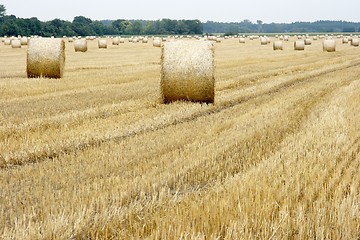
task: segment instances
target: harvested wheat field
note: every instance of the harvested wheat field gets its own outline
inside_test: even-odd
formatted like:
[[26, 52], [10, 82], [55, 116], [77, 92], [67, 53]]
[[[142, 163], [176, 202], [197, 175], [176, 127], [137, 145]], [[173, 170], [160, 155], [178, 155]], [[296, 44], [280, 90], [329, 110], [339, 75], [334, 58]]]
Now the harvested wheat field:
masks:
[[340, 239], [360, 239], [360, 49], [337, 40], [336, 52], [323, 52], [321, 40], [314, 41], [302, 51], [294, 51], [294, 37], [287, 42], [283, 42], [283, 51], [274, 51], [272, 44], [262, 45], [259, 40], [246, 40], [246, 44], [240, 44], [238, 39], [227, 39], [215, 44], [215, 104], [184, 102], [162, 103], [160, 89], [160, 61], [161, 49], [153, 46], [152, 41], [146, 44], [127, 42], [114, 46], [108, 38], [108, 49], [98, 49], [97, 40], [88, 42], [88, 51], [84, 53], [75, 52], [73, 44], [66, 41], [66, 61], [62, 79], [26, 78], [26, 46], [15, 50], [0, 43], [0, 239]]

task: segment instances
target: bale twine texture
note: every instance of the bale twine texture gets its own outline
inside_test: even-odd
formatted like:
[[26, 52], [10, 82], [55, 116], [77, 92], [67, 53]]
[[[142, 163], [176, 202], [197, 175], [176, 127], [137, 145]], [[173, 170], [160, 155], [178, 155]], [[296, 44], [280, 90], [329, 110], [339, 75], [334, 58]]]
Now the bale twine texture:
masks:
[[62, 39], [38, 38], [34, 38], [29, 41], [28, 45], [27, 54], [27, 77], [39, 77], [58, 78], [62, 78], [65, 61], [65, 43]]
[[177, 41], [173, 42], [164, 43], [161, 56], [161, 94], [164, 103], [180, 100], [199, 102], [213, 103], [214, 101], [215, 82], [214, 73], [215, 66], [214, 59], [214, 47], [209, 41]]

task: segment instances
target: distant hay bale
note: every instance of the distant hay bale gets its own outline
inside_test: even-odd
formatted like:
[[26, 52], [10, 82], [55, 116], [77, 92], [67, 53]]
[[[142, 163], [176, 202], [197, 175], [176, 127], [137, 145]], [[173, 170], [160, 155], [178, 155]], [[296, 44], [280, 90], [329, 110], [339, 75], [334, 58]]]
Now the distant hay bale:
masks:
[[296, 40], [294, 43], [294, 49], [297, 50], [304, 50], [305, 48], [305, 44], [304, 40]]
[[125, 39], [123, 38], [119, 38], [119, 43], [125, 43]]
[[22, 47], [23, 46], [24, 46], [28, 44], [28, 38], [26, 37], [21, 37], [20, 39]]
[[180, 41], [164, 43], [162, 50], [161, 61], [161, 91], [163, 102], [166, 103], [179, 100], [185, 100], [199, 102], [213, 103], [214, 101], [215, 82], [214, 73], [214, 46], [208, 41], [186, 41], [180, 40]]
[[148, 38], [143, 38], [142, 41], [142, 43], [148, 43]]
[[312, 42], [310, 38], [306, 38], [304, 41], [305, 45], [311, 45], [312, 43]]
[[240, 37], [239, 39], [239, 43], [245, 43], [245, 38], [244, 37]]
[[105, 39], [98, 39], [98, 48], [107, 48], [107, 40]]
[[4, 45], [9, 45], [10, 47], [11, 43], [11, 39], [9, 38], [5, 38], [4, 43]]
[[316, 40], [314, 41], [318, 40], [318, 37], [317, 36], [313, 36], [313, 40]]
[[216, 43], [221, 43], [221, 38], [217, 37], [218, 38], [215, 38]]
[[323, 51], [330, 52], [335, 52], [336, 47], [336, 43], [335, 40], [331, 39], [325, 39], [323, 42]]
[[65, 63], [65, 43], [62, 39], [38, 38], [34, 38], [29, 41], [28, 45], [27, 54], [27, 75], [29, 78], [36, 77], [61, 78], [63, 74], [63, 71]]
[[261, 45], [267, 45], [268, 43], [268, 41], [266, 37], [260, 37], [260, 41]]
[[120, 41], [121, 40], [117, 37], [116, 37], [112, 39], [112, 45], [119, 45]]
[[345, 38], [342, 38], [342, 43], [344, 44], [348, 44], [349, 41], [347, 37], [343, 37]]
[[351, 45], [357, 47], [359, 46], [359, 38], [352, 38]]
[[283, 50], [283, 42], [279, 40], [275, 41], [273, 43], [273, 50]]
[[289, 39], [290, 37], [286, 35], [285, 37], [284, 35], [284, 41], [289, 41]]
[[85, 39], [78, 39], [74, 41], [74, 46], [75, 52], [86, 52], [88, 49], [87, 44], [87, 40]]
[[21, 41], [18, 39], [13, 39], [15, 40], [11, 40], [11, 44], [12, 48], [21, 48]]
[[153, 41], [153, 46], [156, 47], [161, 47], [162, 46], [162, 42], [161, 38], [155, 38]]
[[74, 41], [74, 38], [70, 37], [69, 39], [68, 37], [68, 41], [69, 43]]

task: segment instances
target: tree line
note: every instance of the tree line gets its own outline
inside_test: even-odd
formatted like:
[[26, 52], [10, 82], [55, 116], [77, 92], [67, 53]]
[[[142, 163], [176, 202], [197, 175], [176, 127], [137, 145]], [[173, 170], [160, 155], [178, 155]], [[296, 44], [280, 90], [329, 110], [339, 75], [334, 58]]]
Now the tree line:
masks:
[[199, 35], [204, 34], [220, 33], [228, 35], [242, 33], [270, 33], [329, 32], [342, 32], [347, 33], [356, 32], [360, 32], [360, 22], [332, 21], [300, 22], [288, 23], [263, 23], [260, 19], [254, 23], [246, 19], [240, 22], [232, 22], [228, 23], [220, 22], [208, 21], [204, 23], [198, 20], [178, 20], [164, 19], [152, 21], [153, 20], [127, 20], [123, 19], [113, 20], [92, 20], [83, 16], [76, 16], [72, 21], [68, 21], [57, 19], [43, 22], [35, 17], [29, 18], [19, 18], [13, 15], [6, 15], [6, 9], [4, 5], [0, 4], [0, 36], [14, 36], [21, 35], [25, 36], [36, 35], [47, 37], [54, 36], [58, 37], [65, 36], [91, 36], [114, 35], [190, 35], [195, 34]]
[[250, 33], [311, 33], [334, 32], [340, 32], [345, 33], [360, 32], [360, 22], [333, 21], [300, 22], [286, 23], [264, 23], [260, 20], [257, 20], [255, 24], [248, 20], [244, 20], [241, 22], [234, 22], [228, 23], [208, 21], [205, 23], [203, 23], [203, 31], [206, 33], [223, 33], [227, 34]]
[[0, 36], [16, 36], [20, 35], [25, 36], [37, 35], [47, 37], [54, 36], [58, 37], [67, 36], [91, 36], [114, 35], [169, 35], [174, 34], [178, 35], [201, 34], [203, 33], [203, 28], [202, 23], [198, 20], [179, 20], [163, 19], [154, 21], [134, 20], [128, 20], [120, 19], [112, 21], [111, 20], [95, 21], [92, 20], [83, 16], [76, 16], [72, 22], [58, 19], [43, 22], [35, 17], [29, 18], [19, 18], [13, 15], [5, 15], [0, 4]]

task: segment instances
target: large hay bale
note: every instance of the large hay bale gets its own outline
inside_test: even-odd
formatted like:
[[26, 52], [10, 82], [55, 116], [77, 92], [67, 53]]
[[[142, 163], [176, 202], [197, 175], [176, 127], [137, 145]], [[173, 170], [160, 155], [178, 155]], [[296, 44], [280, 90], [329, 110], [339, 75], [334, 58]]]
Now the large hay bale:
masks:
[[336, 43], [335, 40], [331, 39], [325, 39], [323, 42], [323, 51], [330, 52], [335, 52], [336, 47]]
[[214, 89], [215, 85], [214, 70], [214, 47], [209, 41], [184, 41], [180, 40], [180, 41], [164, 43], [162, 50], [161, 61], [161, 92], [164, 103], [180, 100], [185, 100], [199, 102], [214, 103]]
[[305, 44], [304, 40], [296, 40], [294, 43], [294, 49], [296, 50], [300, 50], [300, 51], [305, 49]]
[[98, 42], [98, 48], [107, 48], [107, 40], [105, 39], [99, 39]]
[[342, 40], [343, 45], [344, 44], [348, 44], [349, 41], [347, 37], [344, 37]]
[[283, 42], [279, 40], [275, 41], [273, 43], [273, 50], [283, 50]]
[[13, 39], [12, 41], [11, 39], [11, 44], [12, 48], [21, 48], [21, 41], [18, 39]]
[[29, 41], [28, 45], [27, 54], [27, 77], [38, 77], [61, 78], [62, 76], [65, 63], [65, 43], [62, 39], [38, 38], [34, 38]]
[[78, 39], [74, 41], [74, 46], [75, 52], [86, 52], [88, 50], [87, 41], [86, 39]]

